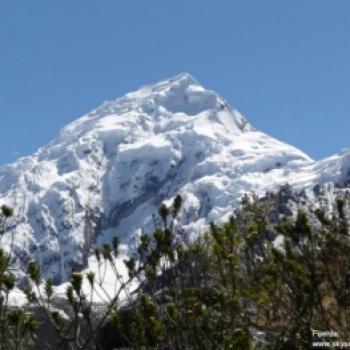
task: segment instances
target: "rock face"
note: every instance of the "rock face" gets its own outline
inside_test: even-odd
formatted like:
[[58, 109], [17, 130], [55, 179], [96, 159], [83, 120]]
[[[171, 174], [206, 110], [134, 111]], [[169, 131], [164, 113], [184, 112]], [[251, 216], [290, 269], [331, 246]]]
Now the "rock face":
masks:
[[223, 220], [231, 213], [238, 199], [245, 193], [262, 194], [287, 183], [298, 189], [312, 190], [316, 184], [335, 183], [344, 184], [350, 181], [350, 151], [346, 151], [317, 163], [299, 150], [275, 139], [253, 128], [243, 116], [213, 91], [207, 90], [188, 74], [182, 74], [173, 78], [140, 89], [114, 101], [107, 102], [64, 128], [58, 138], [32, 155], [0, 168], [0, 204], [5, 203], [15, 209], [15, 218], [2, 239], [2, 243], [10, 246], [13, 234], [15, 255], [20, 266], [33, 257], [39, 261], [45, 274], [53, 277], [57, 283], [65, 280], [73, 267], [77, 268], [85, 266], [92, 245], [108, 241], [112, 235], [118, 234], [123, 242], [125, 253], [134, 247], [141, 228], [147, 231], [153, 227], [152, 215], [162, 201], [168, 201], [179, 192], [184, 196], [183, 218], [187, 229], [194, 234], [209, 220]]

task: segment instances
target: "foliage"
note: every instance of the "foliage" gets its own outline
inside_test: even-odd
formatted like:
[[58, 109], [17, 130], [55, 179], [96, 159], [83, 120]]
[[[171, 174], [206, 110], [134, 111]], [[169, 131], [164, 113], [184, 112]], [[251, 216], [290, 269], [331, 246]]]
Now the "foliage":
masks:
[[[119, 241], [118, 237], [94, 251], [98, 266], [98, 271], [85, 273], [73, 271], [66, 292], [67, 309], [57, 309], [54, 300], [54, 287], [51, 279], [42, 280], [39, 266], [33, 260], [27, 265], [30, 282], [26, 291], [29, 302], [42, 308], [56, 332], [58, 341], [53, 348], [78, 349], [307, 349], [312, 348], [312, 329], [336, 331], [341, 341], [349, 341], [350, 315], [350, 243], [348, 219], [348, 202], [338, 197], [331, 213], [321, 209], [302, 208], [294, 215], [280, 215], [279, 195], [270, 193], [261, 199], [244, 197], [240, 208], [223, 226], [211, 222], [207, 231], [194, 241], [185, 239], [180, 219], [182, 199], [177, 195], [171, 207], [161, 204], [158, 215], [161, 221], [152, 235], [142, 234], [136, 254], [123, 262], [129, 273], [122, 277], [120, 262]], [[11, 339], [9, 349], [18, 334], [33, 334], [36, 322], [21, 309], [9, 309], [0, 330], [5, 338]], [[0, 252], [0, 292], [6, 298], [14, 286], [14, 278], [10, 271], [9, 258], [4, 252]], [[110, 266], [115, 278], [115, 293], [111, 296], [104, 288], [105, 266]], [[93, 294], [106, 301], [103, 307], [93, 304]]]
[[[29, 349], [34, 346], [35, 338], [35, 333], [37, 329], [37, 323], [35, 317], [30, 313], [19, 307], [14, 307], [9, 304], [9, 297], [15, 286], [16, 279], [11, 266], [11, 251], [9, 255], [0, 247], [0, 350], [21, 349]], [[12, 209], [4, 205], [2, 205], [0, 213], [0, 239], [1, 239], [6, 230], [6, 224], [13, 214]]]
[[[170, 263], [157, 279], [162, 281], [156, 289], [154, 280], [148, 279], [136, 302], [127, 309], [116, 310], [104, 329], [102, 339], [107, 339], [106, 334], [114, 334], [114, 341], [103, 343], [106, 349], [125, 347], [155, 349], [251, 349], [257, 348], [276, 349], [310, 349], [313, 341], [312, 329], [336, 331], [342, 341], [349, 341], [350, 307], [350, 240], [345, 208], [346, 203], [339, 199], [335, 202], [335, 214], [329, 218], [321, 208], [314, 210], [299, 210], [295, 217], [279, 217], [276, 196], [271, 194], [261, 200], [246, 198], [241, 210], [225, 224], [221, 226], [211, 223], [209, 232], [197, 241], [186, 245], [178, 244], [175, 238], [158, 252], [165, 256], [172, 256]], [[161, 215], [164, 223], [163, 238], [166, 234], [167, 226], [166, 218], [171, 211], [161, 207]], [[144, 313], [144, 300], [151, 306], [149, 314]], [[157, 232], [156, 239], [162, 234]]]

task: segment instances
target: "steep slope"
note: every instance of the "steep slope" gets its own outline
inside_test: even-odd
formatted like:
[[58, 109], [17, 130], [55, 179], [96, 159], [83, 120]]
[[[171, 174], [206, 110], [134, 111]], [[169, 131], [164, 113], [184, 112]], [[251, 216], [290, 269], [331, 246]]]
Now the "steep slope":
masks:
[[253, 128], [239, 112], [230, 108], [227, 102], [215, 93], [205, 89], [188, 74], [182, 74], [171, 79], [142, 88], [114, 101], [107, 102], [64, 128], [58, 138], [32, 155], [0, 168], [0, 202], [15, 207], [16, 217], [3, 238], [3, 243], [10, 245], [13, 233], [15, 255], [20, 265], [32, 258], [39, 260], [45, 273], [54, 277], [57, 283], [67, 278], [72, 268], [85, 266], [92, 245], [108, 241], [112, 235], [117, 234], [121, 237], [125, 253], [134, 247], [141, 228], [149, 231], [153, 226], [152, 216], [161, 201], [169, 200], [177, 193], [183, 194], [185, 203], [183, 217], [189, 231], [195, 234], [209, 219], [222, 220], [231, 213], [237, 200], [246, 192], [264, 193], [288, 182], [299, 188], [309, 188], [320, 182], [343, 182], [347, 180], [350, 160], [350, 151], [316, 163], [302, 152]]

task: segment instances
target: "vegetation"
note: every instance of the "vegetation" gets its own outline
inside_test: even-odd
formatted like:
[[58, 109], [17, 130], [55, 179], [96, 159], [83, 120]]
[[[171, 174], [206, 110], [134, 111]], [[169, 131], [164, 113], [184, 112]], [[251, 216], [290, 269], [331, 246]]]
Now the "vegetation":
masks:
[[[33, 347], [35, 342], [35, 332], [37, 328], [37, 323], [33, 315], [18, 307], [10, 307], [9, 302], [9, 296], [15, 287], [15, 277], [11, 265], [11, 261], [12, 251], [8, 254], [0, 247], [0, 350], [23, 349], [29, 349]], [[12, 209], [4, 205], [2, 205], [0, 213], [0, 242], [5, 231], [7, 223], [13, 214]]]
[[[33, 262], [29, 262], [28, 271], [31, 281], [27, 289], [28, 300], [43, 309], [54, 328], [57, 335], [58, 344], [51, 344], [52, 348], [73, 349], [296, 349], [310, 349], [314, 340], [312, 329], [337, 332], [339, 341], [350, 341], [350, 243], [347, 202], [338, 198], [330, 216], [322, 209], [299, 210], [296, 216], [281, 215], [277, 194], [269, 194], [261, 199], [244, 197], [240, 210], [223, 225], [210, 224], [210, 229], [194, 242], [184, 238], [179, 217], [182, 201], [181, 196], [177, 196], [170, 208], [163, 204], [159, 210], [160, 223], [152, 235], [142, 234], [137, 253], [124, 262], [129, 274], [123, 279], [117, 260], [119, 256], [119, 242], [116, 237], [111, 244], [95, 250], [96, 260], [103, 266], [109, 265], [114, 274], [117, 287], [112, 298], [103, 288], [103, 271], [85, 273], [73, 272], [66, 294], [67, 308], [63, 311], [56, 308], [53, 301], [54, 288], [51, 280], [42, 281], [39, 267]], [[103, 308], [94, 306], [91, 296], [100, 292], [108, 300]], [[8, 282], [1, 278], [1, 294], [9, 293]], [[13, 317], [4, 317], [13, 334], [17, 331], [12, 322]], [[83, 287], [84, 280], [90, 288], [88, 293]], [[16, 323], [25, 330], [23, 321]], [[20, 319], [26, 320], [27, 314]]]

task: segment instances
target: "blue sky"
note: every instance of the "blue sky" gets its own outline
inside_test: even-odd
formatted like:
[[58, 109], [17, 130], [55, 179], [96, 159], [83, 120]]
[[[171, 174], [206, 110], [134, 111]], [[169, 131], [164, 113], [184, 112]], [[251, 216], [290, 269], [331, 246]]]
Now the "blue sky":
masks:
[[324, 157], [350, 146], [349, 132], [350, 120], [349, 106], [350, 78], [350, 0], [295, 0], [291, 1], [271, 0], [175, 0], [74, 0], [46, 1], [38, 0], [24, 1], [0, 0], [0, 104], [1, 138], [0, 164], [11, 161], [20, 155], [29, 154], [55, 137], [64, 125], [82, 115], [105, 100], [117, 97], [140, 86], [184, 72], [189, 72], [205, 86], [218, 92], [246, 116], [254, 126], [284, 141], [297, 146], [316, 159]]

